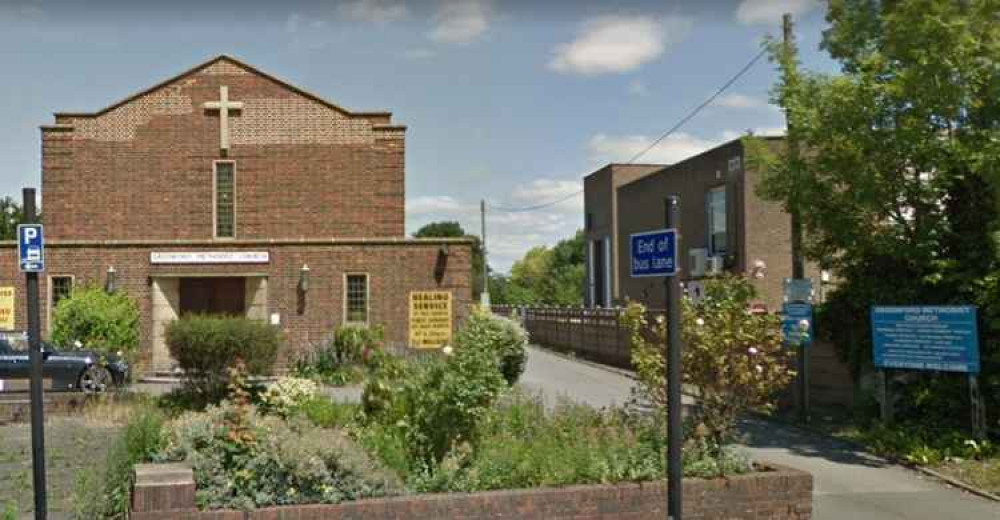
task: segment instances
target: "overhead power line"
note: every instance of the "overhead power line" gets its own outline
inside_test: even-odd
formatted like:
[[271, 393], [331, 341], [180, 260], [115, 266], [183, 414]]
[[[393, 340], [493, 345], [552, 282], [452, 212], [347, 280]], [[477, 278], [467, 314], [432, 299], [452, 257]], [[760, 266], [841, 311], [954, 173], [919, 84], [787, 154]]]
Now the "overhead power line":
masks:
[[671, 128], [663, 134], [646, 148], [631, 158], [628, 162], [629, 164], [633, 163], [648, 152], [698, 114], [702, 110], [709, 105], [732, 85], [760, 60], [766, 53], [768, 49], [762, 49], [735, 75], [726, 82], [712, 95]]
[[[756, 64], [766, 53], [768, 49], [763, 49], [709, 97], [668, 130], [661, 135], [652, 143], [624, 164], [632, 164], [659, 144], [693, 118], [722, 94]], [[513, 213], [534, 211], [547, 208], [581, 194], [585, 191], [581, 189], [575, 192], [551, 201], [537, 205], [522, 207], [511, 207], [490, 203], [489, 206], [498, 210]]]
[[556, 199], [542, 204], [517, 208], [510, 207], [489, 203], [491, 208], [513, 213], [534, 211], [555, 205], [583, 193], [582, 189]]

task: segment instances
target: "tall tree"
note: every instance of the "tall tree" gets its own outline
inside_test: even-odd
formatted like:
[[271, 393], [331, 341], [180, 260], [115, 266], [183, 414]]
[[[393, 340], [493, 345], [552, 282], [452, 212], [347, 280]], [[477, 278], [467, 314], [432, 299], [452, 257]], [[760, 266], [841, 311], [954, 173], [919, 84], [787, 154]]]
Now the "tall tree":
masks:
[[472, 271], [473, 295], [476, 299], [482, 291], [485, 283], [485, 275], [486, 269], [480, 237], [468, 234], [457, 221], [440, 221], [426, 224], [419, 229], [412, 235], [416, 238], [470, 238], [474, 240], [472, 251]]
[[538, 246], [528, 251], [522, 259], [514, 263], [509, 277], [499, 277], [491, 280], [491, 288], [495, 287], [500, 292], [495, 295], [491, 293], [497, 303], [524, 305], [579, 305], [582, 301], [584, 274], [584, 246], [583, 231], [578, 231], [573, 238], [562, 240], [552, 247]]
[[[799, 203], [806, 232], [805, 251], [809, 258], [835, 270], [841, 282], [827, 306], [828, 327], [856, 368], [871, 359], [867, 311], [871, 304], [970, 303], [997, 269], [996, 245], [1000, 136], [1000, 0], [937, 1], [933, 0], [830, 0], [822, 47], [841, 64], [842, 74], [828, 75], [800, 70], [794, 47], [769, 40], [772, 57], [784, 73], [772, 97], [787, 113], [790, 131], [803, 152], [794, 160], [786, 150], [773, 153], [760, 141], [748, 139], [753, 158], [765, 173], [761, 193], [790, 207]], [[984, 354], [997, 364], [999, 328], [990, 327]]]
[[16, 240], [16, 228], [23, 220], [23, 213], [20, 205], [11, 197], [7, 196], [0, 199], [0, 240]]

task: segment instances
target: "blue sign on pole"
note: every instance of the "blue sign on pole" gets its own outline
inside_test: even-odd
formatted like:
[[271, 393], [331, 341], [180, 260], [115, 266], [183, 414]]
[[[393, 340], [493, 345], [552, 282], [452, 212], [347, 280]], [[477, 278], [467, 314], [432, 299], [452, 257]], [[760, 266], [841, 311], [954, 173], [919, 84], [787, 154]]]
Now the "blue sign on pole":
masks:
[[812, 342], [813, 326], [812, 305], [805, 303], [784, 303], [782, 309], [782, 335], [784, 343], [789, 346], [808, 346]]
[[19, 251], [19, 263], [21, 272], [40, 272], [44, 271], [44, 251], [43, 228], [42, 224], [21, 224], [17, 228]]
[[677, 270], [676, 229], [663, 229], [642, 233], [632, 234], [630, 242], [631, 260], [631, 277], [675, 276]]
[[978, 373], [980, 369], [976, 306], [873, 306], [871, 310], [874, 362], [876, 368], [927, 370]]

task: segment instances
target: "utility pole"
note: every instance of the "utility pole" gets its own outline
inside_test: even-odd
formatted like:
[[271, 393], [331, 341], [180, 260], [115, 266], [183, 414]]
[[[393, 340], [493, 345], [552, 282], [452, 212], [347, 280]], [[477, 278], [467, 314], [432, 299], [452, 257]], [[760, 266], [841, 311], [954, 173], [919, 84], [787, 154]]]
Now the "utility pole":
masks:
[[[30, 397], [33, 481], [35, 520], [43, 520], [47, 519], [46, 479], [44, 445], [43, 384], [43, 358], [40, 339], [40, 320], [38, 272], [26, 272], [27, 312], [30, 371]], [[37, 224], [34, 188], [24, 188], [23, 193], [23, 201], [24, 223], [29, 224]]]
[[[786, 105], [787, 148], [788, 152], [789, 172], [792, 176], [789, 210], [790, 214], [791, 236], [792, 276], [793, 280], [805, 279], [805, 269], [802, 248], [802, 226], [800, 213], [801, 207], [798, 188], [800, 181], [799, 147], [789, 112], [790, 108]], [[798, 355], [798, 399], [800, 420], [809, 423], [809, 363], [807, 346], [804, 342], [800, 344]], [[797, 72], [788, 69], [795, 66], [796, 54], [793, 38], [791, 14], [785, 13], [782, 20], [785, 61], [783, 65], [786, 89]]]
[[490, 309], [489, 280], [489, 270], [487, 258], [486, 231], [486, 206], [485, 199], [481, 199], [481, 247], [483, 263], [483, 274], [484, 280], [483, 291], [481, 294], [481, 304], [485, 311]]

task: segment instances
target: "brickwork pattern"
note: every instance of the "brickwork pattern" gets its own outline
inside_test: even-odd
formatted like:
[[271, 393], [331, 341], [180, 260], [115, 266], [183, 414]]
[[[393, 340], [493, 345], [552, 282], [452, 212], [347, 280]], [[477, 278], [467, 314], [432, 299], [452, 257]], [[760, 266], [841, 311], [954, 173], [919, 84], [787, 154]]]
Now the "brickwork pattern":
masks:
[[[167, 518], [181, 518], [193, 520], [225, 519], [242, 520], [318, 520], [339, 519], [372, 520], [449, 519], [473, 520], [501, 518], [516, 518], [520, 520], [560, 519], [565, 520], [660, 520], [665, 517], [666, 485], [662, 481], [657, 483], [536, 489], [462, 494], [423, 495], [353, 502], [335, 505], [297, 506], [267, 508], [250, 512], [215, 512], [171, 511], [172, 517], [156, 511], [132, 511], [133, 520], [157, 520]], [[812, 476], [789, 468], [775, 467], [773, 471], [709, 481], [687, 479], [684, 486], [684, 517], [690, 520], [808, 520], [812, 513]]]
[[[444, 242], [391, 240], [378, 243], [300, 243], [236, 245], [223, 248], [213, 244], [185, 245], [60, 246], [54, 242], [46, 248], [46, 272], [40, 279], [42, 328], [44, 337], [49, 326], [48, 295], [51, 275], [74, 274], [76, 286], [105, 284], [108, 266], [116, 267], [116, 285], [135, 299], [139, 306], [142, 343], [139, 373], [146, 371], [152, 361], [152, 278], [189, 275], [262, 276], [267, 277], [267, 314], [280, 314], [285, 348], [279, 355], [278, 370], [284, 368], [300, 351], [328, 338], [334, 329], [343, 322], [344, 274], [349, 273], [368, 273], [369, 280], [370, 324], [384, 326], [387, 343], [404, 346], [408, 338], [408, 293], [415, 290], [449, 290], [453, 292], [456, 325], [464, 320], [472, 303], [471, 284], [471, 246], [465, 241], [448, 241], [448, 256], [442, 256], [441, 247]], [[150, 252], [199, 251], [269, 251], [269, 264], [169, 265], [150, 265]], [[19, 330], [26, 328], [24, 275], [17, 271], [15, 247], [9, 243], [0, 252], [0, 286], [16, 286], [15, 322]], [[297, 289], [302, 265], [310, 267], [309, 289], [304, 295]]]
[[[389, 125], [389, 114], [354, 114], [323, 103], [269, 77], [250, 72], [236, 64], [223, 59], [96, 115], [59, 114], [55, 126], [42, 129], [42, 192], [48, 239], [101, 240], [172, 239], [209, 239], [214, 237], [213, 164], [219, 160], [235, 161], [236, 238], [402, 237], [405, 233], [405, 128]], [[219, 87], [228, 86], [231, 100], [245, 103], [243, 110], [230, 113], [231, 149], [224, 155], [220, 150], [219, 113], [202, 108], [206, 102], [219, 100]]]

